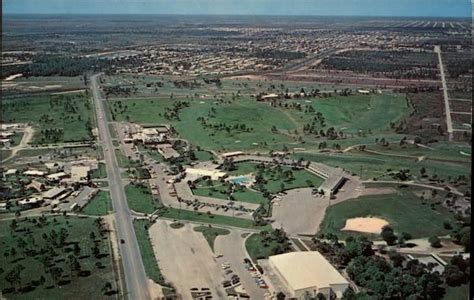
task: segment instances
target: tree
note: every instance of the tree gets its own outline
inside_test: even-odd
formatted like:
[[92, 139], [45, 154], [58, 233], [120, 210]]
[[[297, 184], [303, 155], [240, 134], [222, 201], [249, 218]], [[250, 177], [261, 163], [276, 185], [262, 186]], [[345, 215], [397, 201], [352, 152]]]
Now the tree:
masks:
[[287, 297], [286, 296], [283, 292], [280, 292], [282, 291], [278, 292], [276, 296], [277, 300], [283, 300]]
[[396, 240], [397, 240], [397, 236], [394, 234], [393, 229], [389, 226], [387, 225], [382, 228], [381, 237], [386, 241], [388, 245], [394, 245]]
[[108, 280], [104, 285], [102, 289], [102, 291], [105, 292], [103, 293], [107, 295], [112, 289], [112, 285]]
[[437, 236], [433, 236], [428, 239], [428, 240], [431, 246], [431, 247], [435, 248], [439, 248], [442, 247], [441, 242], [441, 241]]

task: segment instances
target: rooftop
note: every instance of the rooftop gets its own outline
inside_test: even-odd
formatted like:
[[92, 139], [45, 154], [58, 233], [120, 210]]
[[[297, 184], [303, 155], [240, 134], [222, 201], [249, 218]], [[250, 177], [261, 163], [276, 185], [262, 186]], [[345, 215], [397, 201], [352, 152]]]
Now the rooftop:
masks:
[[282, 275], [293, 290], [297, 290], [315, 287], [322, 288], [329, 287], [336, 284], [349, 284], [347, 280], [317, 251], [311, 251], [307, 252], [294, 252], [272, 256], [269, 258], [269, 262], [275, 266]]

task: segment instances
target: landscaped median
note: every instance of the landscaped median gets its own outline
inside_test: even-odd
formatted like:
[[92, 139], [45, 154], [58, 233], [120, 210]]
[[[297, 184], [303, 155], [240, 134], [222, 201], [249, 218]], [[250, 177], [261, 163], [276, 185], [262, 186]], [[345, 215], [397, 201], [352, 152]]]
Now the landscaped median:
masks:
[[270, 257], [268, 256], [284, 253], [290, 250], [288, 239], [285, 232], [278, 229], [270, 231], [262, 231], [258, 233], [253, 234], [246, 239], [245, 244], [246, 249], [249, 255], [256, 264], [257, 259], [262, 259]]
[[162, 207], [159, 214], [161, 218], [162, 217], [175, 220], [185, 220], [195, 222], [199, 222], [211, 224], [217, 224], [248, 229], [265, 230], [270, 230], [272, 225], [259, 226], [255, 225], [253, 220], [233, 217], [218, 215], [211, 214], [200, 212], [190, 211], [167, 207]]
[[194, 231], [201, 232], [205, 238], [212, 250], [213, 252], [214, 250], [214, 242], [218, 235], [226, 235], [230, 234], [230, 231], [226, 229], [211, 227], [211, 225], [208, 226], [198, 226], [194, 227]]

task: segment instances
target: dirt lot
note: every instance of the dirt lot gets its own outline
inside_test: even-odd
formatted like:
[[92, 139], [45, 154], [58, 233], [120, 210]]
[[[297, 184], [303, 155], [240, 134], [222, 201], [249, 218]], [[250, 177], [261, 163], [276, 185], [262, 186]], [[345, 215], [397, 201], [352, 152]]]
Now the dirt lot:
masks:
[[360, 217], [356, 218], [347, 219], [345, 226], [342, 230], [349, 231], [355, 231], [359, 232], [379, 234], [381, 231], [383, 226], [388, 225], [388, 222], [380, 218], [370, 217]]
[[178, 294], [184, 299], [193, 299], [191, 296], [191, 289], [196, 288], [202, 290], [202, 288], [208, 288], [212, 294], [213, 299], [224, 299], [226, 294], [222, 287], [221, 283], [224, 278], [222, 271], [215, 258], [208, 244], [202, 234], [193, 230], [193, 225], [187, 224], [183, 227], [178, 229], [174, 229], [169, 226], [171, 222], [159, 220], [149, 230], [151, 240], [159, 266], [166, 280], [172, 283], [176, 289]]

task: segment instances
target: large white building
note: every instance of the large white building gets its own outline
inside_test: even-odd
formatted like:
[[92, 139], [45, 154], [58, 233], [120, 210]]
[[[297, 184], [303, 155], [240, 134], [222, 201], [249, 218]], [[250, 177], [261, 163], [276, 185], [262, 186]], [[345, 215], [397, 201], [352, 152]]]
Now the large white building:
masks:
[[300, 299], [307, 299], [307, 296], [314, 297], [319, 293], [324, 294], [328, 300], [334, 297], [338, 299], [342, 298], [343, 293], [349, 287], [349, 283], [318, 251], [310, 251], [308, 252], [293, 252], [269, 257], [269, 265], [280, 278], [292, 294], [288, 296]]

